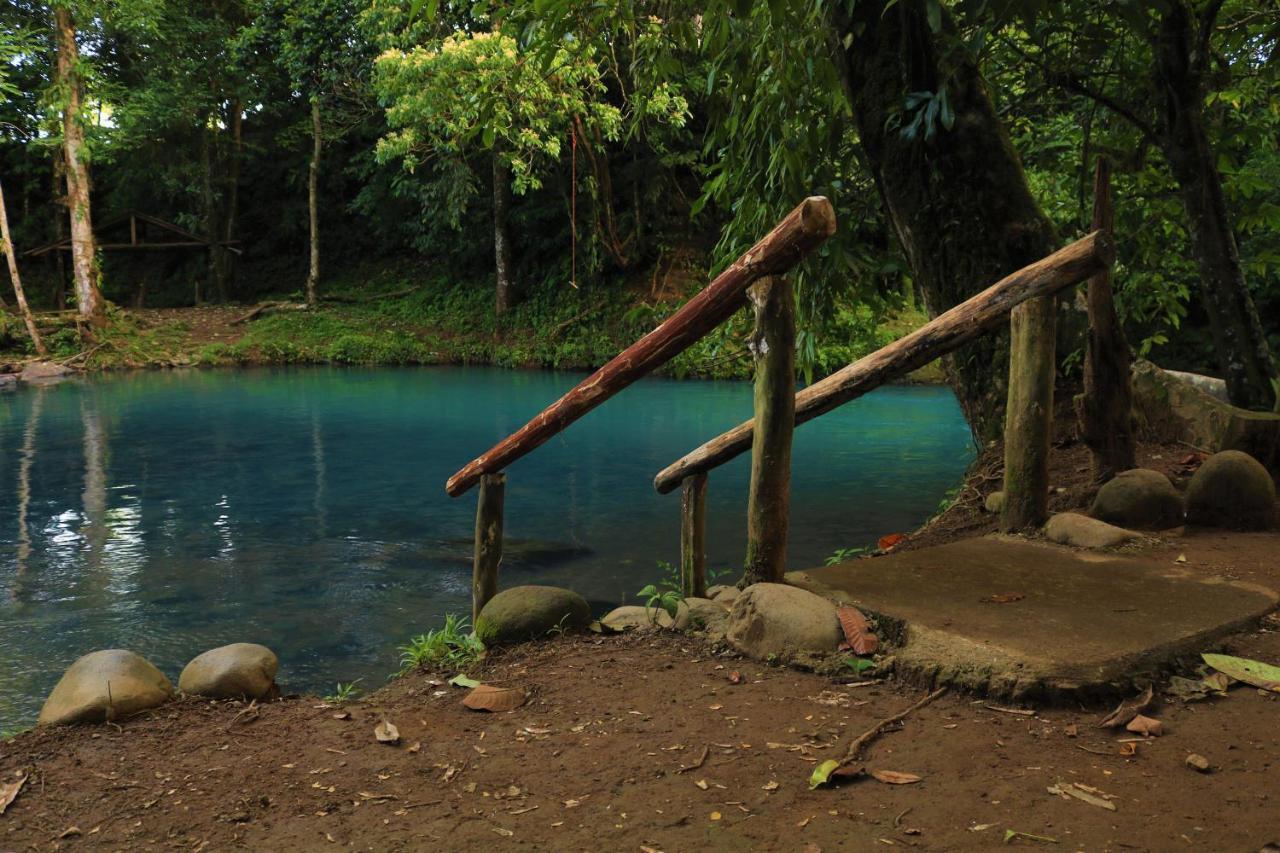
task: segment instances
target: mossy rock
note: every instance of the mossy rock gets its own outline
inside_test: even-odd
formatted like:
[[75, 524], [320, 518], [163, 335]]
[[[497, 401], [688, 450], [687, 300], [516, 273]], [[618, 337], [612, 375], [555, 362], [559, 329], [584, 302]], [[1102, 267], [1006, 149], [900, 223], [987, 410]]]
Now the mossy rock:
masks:
[[487, 646], [508, 645], [546, 637], [558, 631], [573, 632], [585, 630], [591, 622], [590, 606], [582, 596], [571, 590], [549, 586], [525, 585], [511, 588], [500, 592], [483, 607], [476, 621], [475, 634]]
[[1182, 496], [1165, 475], [1156, 470], [1139, 468], [1121, 472], [1101, 487], [1090, 509], [1090, 515], [1107, 523], [1131, 529], [1161, 530], [1181, 525], [1183, 516]]
[[1186, 520], [1191, 524], [1239, 529], [1263, 529], [1273, 525], [1275, 517], [1276, 489], [1271, 476], [1259, 461], [1244, 452], [1231, 450], [1214, 454], [1204, 462], [1188, 484], [1186, 496]]

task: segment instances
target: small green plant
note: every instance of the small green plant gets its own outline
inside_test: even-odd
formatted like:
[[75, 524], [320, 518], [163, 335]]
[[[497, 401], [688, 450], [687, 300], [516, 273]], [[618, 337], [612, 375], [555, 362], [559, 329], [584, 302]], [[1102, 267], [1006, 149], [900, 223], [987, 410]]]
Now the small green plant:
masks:
[[940, 516], [949, 510], [954, 505], [961, 490], [961, 486], [957, 486], [947, 491], [938, 506], [932, 518]]
[[547, 635], [555, 637], [560, 636], [564, 636], [567, 632], [567, 621], [570, 617], [570, 614], [565, 614], [559, 621], [558, 623], [547, 631]]
[[844, 665], [859, 675], [876, 667], [876, 663], [871, 660], [855, 657], [848, 657], [843, 662]]
[[485, 649], [483, 644], [470, 629], [468, 619], [452, 614], [446, 614], [444, 626], [413, 638], [400, 649], [402, 667], [396, 675], [401, 676], [420, 668], [435, 666], [459, 669], [464, 669], [473, 664], [483, 656]]
[[357, 685], [363, 679], [357, 679], [348, 683], [338, 682], [335, 686], [335, 692], [324, 697], [325, 702], [331, 704], [341, 704], [350, 701], [360, 694], [363, 691]]
[[663, 578], [658, 583], [647, 585], [637, 593], [637, 597], [644, 599], [646, 611], [653, 611], [659, 608], [663, 609], [674, 619], [678, 612], [679, 606], [685, 599], [678, 570], [668, 562], [659, 560], [658, 567], [663, 573]]
[[867, 553], [870, 551], [869, 546], [857, 546], [859, 547], [843, 548], [835, 550], [825, 561], [828, 566], [837, 564], [854, 558]]

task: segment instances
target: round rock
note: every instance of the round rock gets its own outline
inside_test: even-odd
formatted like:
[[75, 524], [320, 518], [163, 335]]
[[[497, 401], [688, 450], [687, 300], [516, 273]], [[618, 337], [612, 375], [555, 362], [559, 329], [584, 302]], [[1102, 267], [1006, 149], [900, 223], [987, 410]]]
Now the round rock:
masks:
[[1228, 450], [1211, 455], [1193, 476], [1187, 487], [1186, 498], [1186, 521], [1191, 524], [1242, 529], [1259, 529], [1271, 526], [1274, 520], [1276, 495], [1275, 484], [1265, 467], [1250, 455], [1240, 451]]
[[558, 630], [571, 631], [583, 631], [591, 622], [591, 609], [584, 598], [571, 590], [549, 586], [525, 585], [510, 588], [495, 595], [482, 609], [476, 621], [476, 636], [487, 646], [513, 644], [545, 637]]
[[1078, 513], [1064, 512], [1052, 516], [1045, 525], [1044, 533], [1049, 540], [1062, 544], [1085, 548], [1101, 548], [1116, 547], [1138, 539], [1139, 534]]
[[45, 702], [39, 715], [38, 724], [43, 726], [107, 721], [116, 719], [159, 706], [172, 697], [173, 687], [167, 678], [145, 658], [131, 651], [111, 649], [90, 653], [76, 660], [63, 675]]
[[680, 602], [677, 607], [677, 612], [674, 618], [662, 607], [648, 607], [637, 605], [620, 606], [601, 618], [601, 624], [615, 631], [653, 627], [657, 627], [680, 630], [688, 626], [690, 618], [690, 607], [684, 602]]
[[835, 652], [843, 638], [834, 603], [806, 590], [784, 584], [760, 583], [746, 587], [736, 598], [730, 613], [727, 640], [739, 651], [755, 659], [788, 661], [805, 654], [823, 654]]
[[988, 513], [998, 514], [1002, 513], [1004, 508], [1006, 499], [1004, 491], [995, 491], [987, 495], [984, 502], [984, 507]]
[[249, 699], [263, 699], [275, 688], [275, 679], [278, 669], [278, 657], [265, 646], [249, 643], [234, 643], [204, 652], [189, 662], [180, 675], [178, 687], [184, 693], [222, 699], [244, 698]]
[[1127, 528], [1157, 530], [1179, 526], [1183, 519], [1183, 498], [1166, 475], [1155, 470], [1138, 468], [1119, 473], [1100, 488], [1090, 510], [1090, 515], [1107, 523]]

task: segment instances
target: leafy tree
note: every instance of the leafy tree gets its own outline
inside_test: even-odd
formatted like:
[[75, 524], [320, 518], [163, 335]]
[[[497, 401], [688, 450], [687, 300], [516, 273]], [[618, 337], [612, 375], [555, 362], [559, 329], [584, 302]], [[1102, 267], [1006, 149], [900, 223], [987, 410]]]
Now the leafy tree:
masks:
[[[387, 49], [377, 58], [375, 87], [384, 103], [390, 132], [379, 142], [378, 155], [384, 161], [398, 161], [411, 173], [424, 164], [466, 173], [476, 151], [487, 151], [491, 170], [496, 281], [494, 310], [501, 315], [509, 309], [513, 296], [511, 242], [508, 227], [511, 192], [521, 195], [541, 187], [544, 170], [558, 160], [565, 134], [578, 127], [616, 141], [621, 131], [621, 110], [602, 99], [606, 91], [593, 49], [579, 42], [560, 45], [546, 70], [518, 50], [515, 40], [498, 31], [470, 33], [458, 31], [431, 45]], [[457, 221], [468, 199], [460, 194], [447, 214]], [[474, 179], [464, 179], [462, 186], [474, 186]]]

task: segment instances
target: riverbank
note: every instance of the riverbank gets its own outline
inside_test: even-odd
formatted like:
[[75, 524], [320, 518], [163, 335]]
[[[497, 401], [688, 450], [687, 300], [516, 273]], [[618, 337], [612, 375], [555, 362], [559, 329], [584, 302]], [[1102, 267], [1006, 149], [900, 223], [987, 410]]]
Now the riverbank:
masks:
[[[308, 364], [395, 365], [444, 364], [594, 370], [677, 310], [684, 298], [671, 289], [611, 287], [598, 290], [544, 287], [533, 290], [503, 318], [494, 316], [489, 292], [480, 284], [421, 281], [395, 268], [351, 272], [325, 290], [315, 310], [300, 310], [297, 294], [283, 294], [246, 305], [214, 305], [191, 308], [114, 308], [91, 346], [81, 343], [72, 313], [38, 315], [52, 358], [89, 371], [151, 367]], [[876, 311], [863, 304], [837, 305], [834, 316], [802, 346], [801, 367], [817, 379], [917, 328], [927, 319], [917, 308], [901, 307]], [[668, 364], [663, 374], [679, 378], [750, 378], [751, 358], [744, 344], [752, 321], [745, 310]], [[16, 325], [7, 338], [0, 334], [0, 365], [16, 365], [34, 357], [24, 333]], [[910, 382], [941, 383], [941, 368], [934, 364], [912, 374]]]

